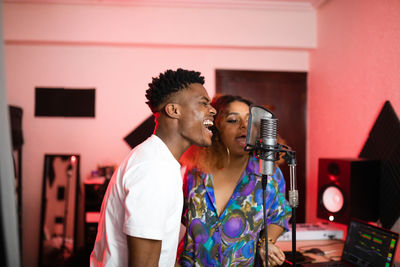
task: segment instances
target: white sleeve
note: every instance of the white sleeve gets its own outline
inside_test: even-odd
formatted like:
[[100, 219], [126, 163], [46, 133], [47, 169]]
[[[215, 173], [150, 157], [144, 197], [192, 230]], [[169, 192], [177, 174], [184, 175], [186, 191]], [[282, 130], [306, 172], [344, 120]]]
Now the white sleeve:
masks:
[[172, 183], [176, 183], [176, 170], [172, 169], [170, 164], [166, 164], [158, 163], [157, 165], [153, 163], [145, 163], [130, 170], [125, 174], [123, 183], [126, 196], [124, 202], [125, 206], [124, 231], [127, 235], [148, 239], [161, 240], [164, 234], [165, 223], [170, 213], [171, 201], [173, 192], [171, 189]]

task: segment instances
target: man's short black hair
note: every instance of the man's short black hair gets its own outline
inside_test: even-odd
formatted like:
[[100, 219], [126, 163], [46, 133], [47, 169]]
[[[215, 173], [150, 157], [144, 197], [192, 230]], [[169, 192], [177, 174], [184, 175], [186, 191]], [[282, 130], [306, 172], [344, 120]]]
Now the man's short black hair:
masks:
[[163, 73], [160, 73], [159, 77], [153, 77], [152, 82], [148, 84], [150, 88], [146, 92], [146, 98], [149, 100], [146, 102], [152, 111], [154, 113], [158, 112], [160, 106], [171, 94], [179, 91], [187, 87], [191, 84], [196, 83], [204, 84], [204, 78], [200, 72], [185, 70], [180, 68], [175, 71], [171, 70], [167, 70]]

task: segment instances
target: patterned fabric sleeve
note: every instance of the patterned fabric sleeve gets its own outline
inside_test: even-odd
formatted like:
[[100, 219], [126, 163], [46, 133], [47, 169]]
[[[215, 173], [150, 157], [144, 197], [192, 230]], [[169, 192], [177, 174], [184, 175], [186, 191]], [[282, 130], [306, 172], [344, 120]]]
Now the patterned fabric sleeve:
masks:
[[289, 226], [288, 222], [291, 216], [291, 208], [288, 202], [285, 197], [285, 181], [282, 173], [280, 168], [276, 168], [276, 172], [272, 177], [268, 184], [268, 188], [269, 194], [275, 195], [270, 207], [268, 215], [268, 219], [269, 223], [278, 225], [282, 227], [288, 232]]
[[[190, 235], [185, 234], [181, 241], [179, 245], [178, 252], [178, 260], [179, 264], [183, 267], [188, 266], [194, 266], [194, 243]], [[187, 215], [188, 203], [188, 195], [190, 190], [193, 185], [195, 177], [193, 175], [190, 171], [186, 171], [183, 181], [184, 205], [182, 217], [182, 224], [186, 226], [186, 231], [188, 231], [188, 225], [187, 221], [188, 221]]]

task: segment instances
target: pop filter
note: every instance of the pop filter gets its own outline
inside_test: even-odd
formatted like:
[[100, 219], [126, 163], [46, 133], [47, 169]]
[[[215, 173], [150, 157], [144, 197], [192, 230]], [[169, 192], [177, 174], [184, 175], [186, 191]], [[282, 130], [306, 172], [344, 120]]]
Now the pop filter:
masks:
[[250, 112], [249, 116], [247, 133], [246, 140], [246, 150], [250, 151], [255, 149], [257, 141], [261, 140], [260, 139], [261, 119], [274, 119], [276, 118], [272, 112], [265, 108], [261, 106], [250, 105]]

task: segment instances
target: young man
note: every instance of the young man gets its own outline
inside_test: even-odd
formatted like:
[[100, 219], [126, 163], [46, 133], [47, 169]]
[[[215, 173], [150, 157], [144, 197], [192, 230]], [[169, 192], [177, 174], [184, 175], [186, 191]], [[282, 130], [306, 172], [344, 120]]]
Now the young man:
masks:
[[103, 201], [96, 240], [90, 259], [91, 266], [143, 266], [147, 267], [156, 266], [174, 266], [177, 248], [183, 202], [182, 183], [179, 160], [184, 151], [194, 144], [201, 146], [210, 146], [212, 133], [208, 128], [213, 125], [213, 117], [217, 111], [210, 105], [210, 99], [203, 85], [205, 79], [197, 72], [179, 69], [175, 71], [168, 70], [152, 80], [146, 93], [147, 103], [151, 109], [156, 119], [156, 127], [153, 135], [133, 150], [121, 164], [111, 179]]

